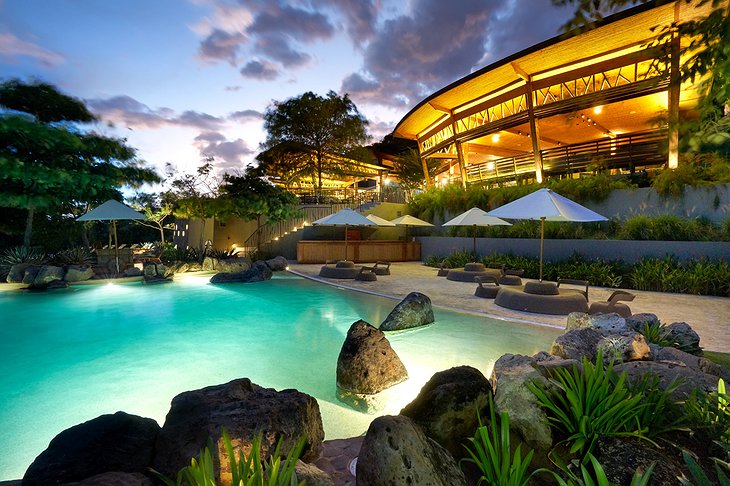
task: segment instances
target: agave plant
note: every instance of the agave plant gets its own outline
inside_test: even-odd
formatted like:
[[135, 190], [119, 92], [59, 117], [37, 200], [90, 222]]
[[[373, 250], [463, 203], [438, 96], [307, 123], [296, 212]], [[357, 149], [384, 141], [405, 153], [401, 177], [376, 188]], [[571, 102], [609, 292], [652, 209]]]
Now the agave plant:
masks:
[[96, 263], [96, 256], [93, 250], [85, 247], [72, 247], [58, 252], [54, 257], [54, 261], [55, 261], [62, 265], [92, 265]]
[[37, 264], [44, 264], [47, 260], [47, 256], [40, 248], [34, 247], [29, 247], [19, 246], [17, 247], [11, 247], [0, 253], [0, 275], [5, 276], [7, 275], [13, 265], [22, 263]]

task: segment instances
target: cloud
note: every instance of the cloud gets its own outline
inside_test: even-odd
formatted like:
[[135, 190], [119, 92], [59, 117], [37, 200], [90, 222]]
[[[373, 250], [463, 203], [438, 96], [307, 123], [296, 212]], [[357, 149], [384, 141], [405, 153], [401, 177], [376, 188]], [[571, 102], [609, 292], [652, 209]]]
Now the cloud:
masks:
[[370, 0], [323, 0], [327, 3], [340, 12], [343, 16], [345, 20], [347, 33], [356, 47], [362, 46], [364, 42], [370, 39], [376, 35], [376, 24], [379, 11], [378, 4]]
[[11, 33], [0, 33], [0, 57], [13, 60], [18, 57], [29, 57], [38, 61], [43, 65], [47, 67], [53, 67], [65, 62], [65, 58], [60, 54], [42, 47], [34, 43], [20, 39]]
[[195, 138], [194, 144], [198, 149], [201, 157], [213, 157], [215, 166], [222, 172], [232, 172], [238, 170], [242, 170], [245, 165], [244, 158], [251, 156], [255, 153], [247, 144], [243, 139], [237, 139], [229, 142], [224, 135], [218, 132], [203, 132]]
[[293, 40], [304, 42], [310, 42], [314, 40], [325, 40], [331, 38], [334, 33], [334, 29], [327, 16], [321, 13], [308, 11], [287, 5], [277, 5], [271, 2], [267, 9], [254, 16], [253, 22], [247, 29], [248, 34], [257, 34], [263, 36], [272, 35], [279, 36], [284, 33]]
[[148, 128], [152, 129], [173, 126], [189, 127], [204, 130], [211, 130], [219, 128], [226, 122], [220, 118], [204, 113], [188, 110], [178, 114], [173, 110], [165, 107], [153, 109], [126, 94], [110, 98], [85, 100], [91, 111], [104, 120], [123, 124], [131, 128]]
[[245, 35], [241, 33], [229, 33], [219, 29], [215, 29], [200, 43], [198, 55], [201, 59], [212, 62], [220, 60], [228, 61], [231, 65], [235, 66], [237, 61], [238, 54], [241, 44], [245, 43], [247, 39]]
[[277, 67], [273, 64], [266, 61], [258, 61], [254, 60], [249, 62], [240, 69], [240, 73], [243, 77], [261, 80], [272, 80], [277, 78], [279, 73]]
[[263, 114], [255, 110], [250, 109], [246, 110], [238, 111], [231, 113], [227, 119], [239, 122], [254, 121], [258, 121], [262, 119]]

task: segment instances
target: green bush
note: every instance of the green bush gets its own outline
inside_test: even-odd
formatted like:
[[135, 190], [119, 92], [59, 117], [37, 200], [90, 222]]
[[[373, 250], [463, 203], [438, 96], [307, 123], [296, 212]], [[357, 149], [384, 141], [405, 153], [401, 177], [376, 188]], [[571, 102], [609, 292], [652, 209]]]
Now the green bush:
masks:
[[711, 222], [702, 218], [694, 219], [681, 218], [673, 215], [662, 215], [657, 217], [635, 216], [625, 221], [617, 234], [618, 239], [631, 240], [685, 241], [717, 241], [725, 239], [723, 233]]
[[39, 247], [29, 247], [19, 246], [5, 249], [0, 255], [0, 277], [6, 277], [12, 266], [21, 263], [37, 264], [39, 265], [47, 262], [47, 256]]
[[719, 442], [726, 444], [730, 443], [730, 396], [726, 392], [724, 380], [719, 379], [717, 392], [705, 393], [701, 391], [694, 390], [684, 405], [690, 428], [698, 435], [701, 441]]
[[699, 260], [689, 260], [681, 264], [675, 256], [667, 256], [663, 259], [651, 258], [645, 258], [636, 263], [631, 270], [628, 279], [633, 289], [706, 295], [730, 296], [730, 264], [724, 260], [712, 261], [703, 259]]
[[62, 265], [92, 265], [96, 263], [96, 255], [94, 251], [85, 247], [72, 247], [57, 253], [53, 258], [53, 262]]

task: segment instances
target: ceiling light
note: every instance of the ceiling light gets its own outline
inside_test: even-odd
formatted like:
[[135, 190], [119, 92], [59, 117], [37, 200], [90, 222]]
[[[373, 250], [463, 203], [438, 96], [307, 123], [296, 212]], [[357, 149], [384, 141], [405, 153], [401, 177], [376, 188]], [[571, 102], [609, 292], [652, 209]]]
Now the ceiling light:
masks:
[[496, 133], [491, 136], [492, 143], [496, 143], [499, 142], [500, 138], [500, 134], [498, 133]]
[[595, 114], [601, 114], [602, 112], [603, 107], [599, 105], [599, 106], [594, 107], [593, 111], [594, 113]]

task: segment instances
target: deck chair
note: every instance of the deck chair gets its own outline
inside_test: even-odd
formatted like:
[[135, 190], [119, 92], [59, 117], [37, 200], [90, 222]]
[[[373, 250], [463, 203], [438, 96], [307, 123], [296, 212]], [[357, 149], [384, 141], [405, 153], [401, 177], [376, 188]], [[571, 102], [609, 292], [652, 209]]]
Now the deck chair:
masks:
[[374, 271], [374, 267], [362, 266], [359, 271], [355, 277], [355, 280], [362, 281], [376, 281], [377, 279], [376, 273]]
[[[482, 298], [495, 298], [500, 289], [500, 285], [497, 277], [493, 276], [475, 276], [474, 280], [478, 285], [475, 291], [474, 296]], [[494, 285], [484, 286], [485, 283], [490, 283]]]
[[521, 277], [524, 272], [524, 269], [509, 269], [505, 267], [502, 271], [502, 274], [499, 278], [499, 285], [506, 285], [521, 286], [522, 282]]
[[562, 278], [558, 278], [556, 287], [560, 288], [561, 284], [579, 286], [584, 288], [580, 290], [576, 289], [569, 289], [583, 294], [587, 302], [589, 300], [588, 295], [589, 282], [585, 280], [568, 279]]
[[634, 301], [635, 295], [629, 292], [619, 290], [612, 293], [606, 302], [595, 302], [590, 305], [588, 313], [590, 314], [607, 313], [616, 313], [625, 318], [631, 316], [632, 312], [628, 305], [618, 302], [621, 301]]
[[382, 276], [387, 275], [391, 275], [390, 268], [391, 263], [386, 261], [377, 261], [372, 268], [372, 272], [376, 275]]
[[444, 261], [439, 264], [437, 276], [441, 277], [445, 277], [449, 274], [448, 273], [451, 268], [451, 266], [448, 262]]

